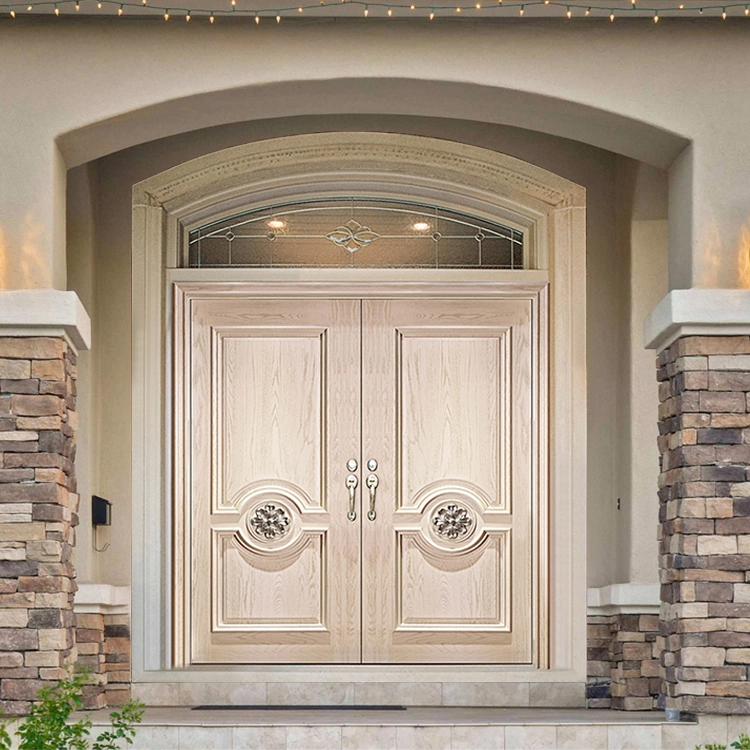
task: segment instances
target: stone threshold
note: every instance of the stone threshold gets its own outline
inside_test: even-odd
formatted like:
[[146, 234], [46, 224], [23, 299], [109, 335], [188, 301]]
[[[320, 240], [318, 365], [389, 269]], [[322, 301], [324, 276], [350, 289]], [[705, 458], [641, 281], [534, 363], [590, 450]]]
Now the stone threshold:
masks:
[[[292, 710], [257, 709], [253, 710], [224, 710], [218, 709], [194, 710], [189, 707], [154, 707], [146, 709], [142, 726], [193, 726], [212, 727], [235, 726], [293, 726], [303, 724], [319, 726], [333, 725], [422, 726], [535, 725], [563, 725], [568, 724], [591, 725], [660, 725], [667, 722], [663, 711], [624, 712], [607, 710], [536, 708], [444, 707], [408, 707], [404, 710], [341, 710], [303, 708]], [[108, 722], [108, 711], [103, 710], [88, 714], [95, 726]]]

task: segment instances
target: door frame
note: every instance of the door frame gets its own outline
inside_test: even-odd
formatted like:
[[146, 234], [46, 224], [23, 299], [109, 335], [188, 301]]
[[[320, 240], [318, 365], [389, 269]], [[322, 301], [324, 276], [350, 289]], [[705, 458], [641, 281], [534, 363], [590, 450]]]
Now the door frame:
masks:
[[[424, 274], [420, 280], [401, 278], [403, 271], [386, 272], [390, 279], [378, 282], [369, 278], [370, 268], [343, 272], [347, 279], [309, 280], [278, 280], [288, 272], [255, 270], [253, 281], [176, 281], [174, 273], [170, 273], [174, 315], [173, 364], [174, 401], [173, 422], [173, 455], [181, 457], [190, 454], [190, 440], [184, 425], [188, 424], [189, 396], [185, 388], [190, 368], [188, 328], [191, 302], [195, 300], [243, 298], [269, 301], [269, 306], [278, 300], [319, 298], [326, 299], [495, 299], [528, 301], [531, 305], [532, 364], [531, 398], [533, 419], [531, 496], [532, 512], [532, 667], [545, 670], [549, 663], [549, 499], [548, 472], [549, 415], [547, 404], [549, 361], [549, 285], [547, 281], [488, 280], [484, 273], [481, 280], [466, 280], [456, 277], [464, 272], [444, 272], [449, 279], [438, 283]], [[189, 468], [179, 461], [174, 466], [172, 555], [173, 565], [173, 665], [184, 669], [191, 666], [191, 586], [192, 548]], [[517, 663], [493, 664], [495, 668], [520, 668]], [[344, 666], [316, 664], [318, 668], [328, 669]], [[397, 663], [382, 663], [380, 667], [398, 667]], [[440, 664], [440, 668], [451, 669], [456, 665]], [[359, 664], [364, 668], [377, 665]], [[269, 666], [258, 664], [255, 669]]]
[[[133, 194], [133, 595], [132, 602], [133, 684], [141, 683], [384, 682], [407, 678], [411, 682], [532, 682], [586, 683], [586, 523], [585, 192], [580, 186], [526, 163], [492, 151], [429, 138], [373, 133], [328, 134], [281, 138], [245, 145], [196, 159], [136, 185]], [[302, 281], [321, 292], [332, 282], [361, 297], [368, 283], [394, 282], [393, 293], [416, 293], [427, 288], [426, 278], [435, 283], [451, 282], [474, 295], [480, 287], [499, 283], [549, 287], [549, 474], [541, 483], [549, 487], [548, 642], [546, 662], [537, 667], [406, 665], [261, 666], [220, 668], [178, 667], [171, 635], [178, 610], [172, 598], [172, 464], [170, 454], [173, 426], [171, 378], [172, 367], [173, 283], [251, 281], [263, 286], [266, 294], [284, 281]], [[190, 229], [220, 215], [287, 197], [330, 196], [345, 191], [438, 202], [445, 206], [515, 223], [525, 228], [536, 270], [521, 271], [368, 270], [361, 272], [334, 269], [276, 270], [179, 269], [180, 248]], [[357, 273], [367, 273], [367, 283], [355, 278]]]

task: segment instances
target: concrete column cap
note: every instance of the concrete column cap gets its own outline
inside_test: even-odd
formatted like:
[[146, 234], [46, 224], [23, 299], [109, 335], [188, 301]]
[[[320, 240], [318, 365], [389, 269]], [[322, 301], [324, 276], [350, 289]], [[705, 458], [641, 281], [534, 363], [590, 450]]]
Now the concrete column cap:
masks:
[[76, 349], [81, 350], [89, 349], [91, 344], [91, 323], [90, 318], [76, 292], [51, 289], [25, 290], [0, 290], [0, 336], [56, 336], [65, 335]]
[[706, 289], [692, 288], [670, 291], [644, 320], [644, 348], [661, 351], [667, 348], [677, 339], [686, 336], [717, 336], [750, 335], [750, 290], [740, 289]]

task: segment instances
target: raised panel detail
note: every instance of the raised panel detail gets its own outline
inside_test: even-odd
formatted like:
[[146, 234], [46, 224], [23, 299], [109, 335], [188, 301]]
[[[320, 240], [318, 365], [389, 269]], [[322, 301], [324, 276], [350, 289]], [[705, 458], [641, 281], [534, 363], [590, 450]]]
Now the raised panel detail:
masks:
[[508, 398], [510, 391], [508, 329], [453, 327], [444, 329], [399, 327], [397, 357], [398, 444], [400, 483], [399, 507], [411, 504], [421, 488], [439, 478], [446, 477], [475, 484], [483, 489], [492, 506], [505, 509], [509, 506]]
[[213, 328], [214, 356], [214, 413], [213, 450], [218, 462], [213, 507], [215, 512], [232, 508], [237, 495], [249, 481], [260, 477], [283, 478], [297, 486], [319, 505], [324, 497], [322, 489], [325, 441], [324, 431], [326, 411], [325, 396], [326, 348], [324, 331], [258, 327], [239, 330]]

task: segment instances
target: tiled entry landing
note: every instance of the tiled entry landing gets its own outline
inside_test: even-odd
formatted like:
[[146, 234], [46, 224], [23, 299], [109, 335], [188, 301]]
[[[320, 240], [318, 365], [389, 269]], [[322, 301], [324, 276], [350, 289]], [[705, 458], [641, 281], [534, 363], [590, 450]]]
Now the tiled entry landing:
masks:
[[[411, 707], [404, 711], [333, 711], [327, 710], [263, 711], [192, 711], [188, 708], [148, 708], [134, 747], [138, 750], [435, 750], [526, 750], [563, 748], [571, 750], [692, 750], [698, 743], [730, 741], [750, 726], [750, 717], [702, 717], [699, 723], [666, 723], [662, 712], [621, 712], [579, 709], [547, 709]], [[106, 720], [106, 711], [91, 715], [95, 725]]]

